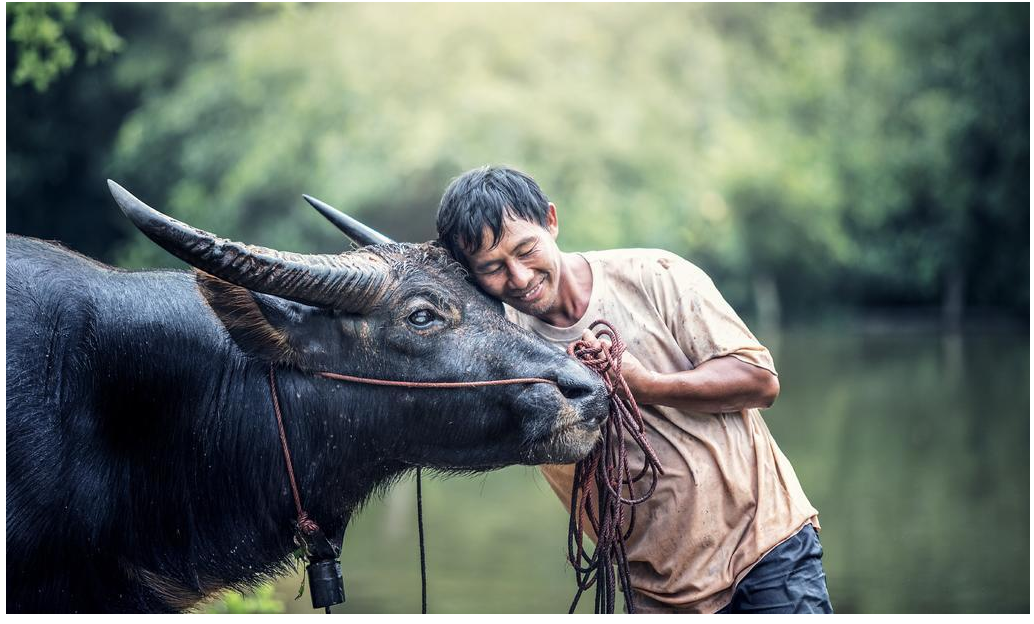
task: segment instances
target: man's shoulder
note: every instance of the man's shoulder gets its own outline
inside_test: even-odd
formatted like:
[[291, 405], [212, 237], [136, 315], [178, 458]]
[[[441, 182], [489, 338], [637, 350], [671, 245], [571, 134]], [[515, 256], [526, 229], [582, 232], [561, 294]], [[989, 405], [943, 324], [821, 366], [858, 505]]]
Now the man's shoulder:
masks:
[[667, 250], [655, 248], [623, 248], [619, 249], [597, 250], [583, 253], [587, 260], [600, 266], [609, 272], [626, 274], [630, 272], [647, 272], [661, 276], [669, 274], [673, 277], [707, 278], [706, 273], [696, 265], [679, 255]]
[[581, 252], [588, 257], [590, 256], [605, 259], [619, 260], [645, 258], [670, 257], [680, 258], [678, 255], [666, 250], [657, 248], [616, 248], [614, 249], [592, 250], [591, 251]]

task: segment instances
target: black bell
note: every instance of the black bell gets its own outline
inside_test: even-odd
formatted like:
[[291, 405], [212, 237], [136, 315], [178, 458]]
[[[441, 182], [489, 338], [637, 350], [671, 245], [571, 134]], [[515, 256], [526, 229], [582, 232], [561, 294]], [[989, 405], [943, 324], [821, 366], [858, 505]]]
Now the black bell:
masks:
[[345, 602], [345, 597], [340, 562], [336, 559], [322, 559], [309, 564], [307, 568], [312, 604], [313, 608], [325, 608]]

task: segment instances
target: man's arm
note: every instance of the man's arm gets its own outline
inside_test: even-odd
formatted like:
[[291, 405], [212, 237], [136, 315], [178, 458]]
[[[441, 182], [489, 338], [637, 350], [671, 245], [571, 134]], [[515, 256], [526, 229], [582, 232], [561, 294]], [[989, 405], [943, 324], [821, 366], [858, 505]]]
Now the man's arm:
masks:
[[750, 408], [767, 408], [773, 404], [780, 391], [778, 378], [770, 371], [747, 363], [731, 356], [718, 357], [707, 361], [694, 369], [675, 373], [660, 373], [647, 370], [634, 357], [626, 353], [623, 359], [622, 374], [638, 403], [652, 405], [661, 405], [708, 413], [734, 412]]
[[[778, 395], [780, 388], [777, 376], [767, 369], [752, 365], [732, 356], [715, 357], [702, 363], [694, 369], [672, 373], [660, 373], [646, 369], [632, 353], [625, 351], [622, 360], [622, 376], [637, 402], [642, 404], [667, 406], [705, 413], [737, 412], [743, 409], [771, 407]], [[591, 343], [602, 342], [586, 329], [581, 340]]]

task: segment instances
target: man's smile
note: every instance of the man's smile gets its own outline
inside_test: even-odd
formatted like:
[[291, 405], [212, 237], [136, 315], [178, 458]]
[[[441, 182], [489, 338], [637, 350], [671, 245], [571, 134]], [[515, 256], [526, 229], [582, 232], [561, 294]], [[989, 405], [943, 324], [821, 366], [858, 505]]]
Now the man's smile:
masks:
[[535, 285], [523, 291], [516, 291], [511, 294], [511, 298], [525, 302], [531, 302], [537, 299], [542, 293], [544, 289], [544, 284], [547, 276], [543, 275]]

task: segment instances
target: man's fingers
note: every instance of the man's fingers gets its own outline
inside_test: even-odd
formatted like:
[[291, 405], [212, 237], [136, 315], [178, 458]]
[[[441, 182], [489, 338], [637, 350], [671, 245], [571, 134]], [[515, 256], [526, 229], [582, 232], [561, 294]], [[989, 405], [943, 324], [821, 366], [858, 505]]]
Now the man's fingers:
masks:
[[597, 336], [593, 334], [591, 330], [585, 328], [582, 335], [581, 340], [592, 342], [594, 346], [608, 345], [610, 344], [610, 340], [608, 336], [597, 337]]
[[596, 336], [589, 330], [584, 329], [580, 339], [583, 343], [587, 343], [588, 348], [596, 350], [609, 348], [610, 342], [606, 337], [600, 338]]
[[591, 343], [594, 348], [599, 348], [610, 343], [602, 340], [593, 334], [590, 330], [587, 329], [583, 331], [581, 340]]

